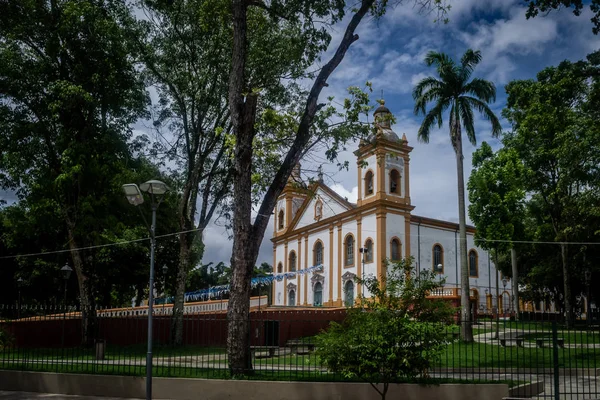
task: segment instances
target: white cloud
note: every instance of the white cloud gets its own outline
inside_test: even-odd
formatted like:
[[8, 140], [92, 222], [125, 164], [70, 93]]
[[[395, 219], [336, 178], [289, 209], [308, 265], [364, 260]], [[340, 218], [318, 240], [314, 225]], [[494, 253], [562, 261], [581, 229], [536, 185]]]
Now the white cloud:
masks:
[[358, 186], [354, 186], [349, 192], [343, 185], [336, 183], [331, 186], [332, 191], [333, 190], [342, 197], [347, 199], [348, 201], [352, 203], [356, 203], [358, 196]]

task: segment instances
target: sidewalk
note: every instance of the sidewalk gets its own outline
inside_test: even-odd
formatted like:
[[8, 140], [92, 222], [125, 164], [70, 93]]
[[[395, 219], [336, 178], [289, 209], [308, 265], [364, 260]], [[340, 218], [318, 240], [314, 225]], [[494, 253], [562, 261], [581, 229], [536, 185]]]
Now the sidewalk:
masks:
[[102, 397], [80, 396], [44, 393], [22, 392], [4, 391], [0, 391], [0, 400], [24, 400], [37, 399], [60, 400], [140, 400], [138, 399], [132, 399], [116, 398]]

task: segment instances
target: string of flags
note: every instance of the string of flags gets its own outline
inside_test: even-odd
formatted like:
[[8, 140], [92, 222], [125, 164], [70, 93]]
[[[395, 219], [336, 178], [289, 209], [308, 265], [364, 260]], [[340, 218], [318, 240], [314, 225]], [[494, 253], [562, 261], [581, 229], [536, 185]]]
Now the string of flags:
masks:
[[[255, 287], [270, 284], [274, 281], [283, 281], [285, 278], [290, 279], [296, 277], [296, 275], [303, 275], [315, 272], [323, 271], [323, 264], [308, 267], [308, 268], [292, 272], [288, 272], [279, 274], [273, 274], [268, 276], [252, 278], [251, 283], [251, 287]], [[185, 293], [184, 298], [185, 302], [207, 300], [211, 298], [218, 297], [229, 292], [230, 284], [222, 285]], [[157, 304], [170, 303], [174, 300], [173, 296], [168, 298], [156, 299], [155, 303]]]

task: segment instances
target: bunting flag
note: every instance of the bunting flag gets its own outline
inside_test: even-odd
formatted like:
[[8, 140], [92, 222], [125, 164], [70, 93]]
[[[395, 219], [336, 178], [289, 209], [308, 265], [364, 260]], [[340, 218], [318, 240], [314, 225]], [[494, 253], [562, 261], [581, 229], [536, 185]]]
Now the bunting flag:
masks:
[[[251, 287], [263, 286], [270, 284], [274, 281], [281, 281], [286, 278], [289, 279], [296, 277], [296, 275], [304, 275], [313, 272], [318, 272], [323, 271], [323, 264], [319, 264], [311, 267], [293, 272], [289, 272], [280, 274], [274, 274], [264, 277], [260, 277], [252, 278], [251, 283]], [[209, 288], [185, 293], [184, 298], [185, 302], [207, 300], [214, 297], [219, 297], [224, 294], [229, 292], [230, 284], [215, 286]], [[156, 299], [154, 304], [170, 303], [174, 301], [174, 297], [167, 297], [169, 298]]]

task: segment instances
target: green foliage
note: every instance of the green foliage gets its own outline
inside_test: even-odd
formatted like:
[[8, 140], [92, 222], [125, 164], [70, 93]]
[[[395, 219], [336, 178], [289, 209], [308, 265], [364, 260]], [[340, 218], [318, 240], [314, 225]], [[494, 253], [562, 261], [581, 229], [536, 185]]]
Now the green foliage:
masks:
[[8, 332], [4, 326], [0, 326], [0, 350], [1, 350], [5, 351], [6, 349], [11, 348], [11, 347], [14, 342], [14, 337]]
[[511, 81], [506, 88], [508, 94], [507, 105], [503, 113], [512, 125], [512, 130], [503, 138], [504, 151], [515, 152], [524, 167], [523, 189], [528, 197], [525, 219], [525, 234], [533, 240], [542, 242], [558, 242], [554, 245], [540, 244], [526, 248], [519, 262], [524, 270], [530, 298], [543, 296], [561, 302], [566, 296], [572, 303], [584, 287], [584, 270], [589, 269], [596, 279], [599, 272], [596, 267], [600, 258], [598, 247], [574, 244], [561, 248], [560, 242], [596, 242], [600, 239], [597, 227], [600, 220], [600, 130], [598, 105], [600, 101], [599, 80], [600, 63], [598, 51], [589, 55], [585, 61], [573, 62], [565, 61], [556, 67], [549, 67], [538, 73], [537, 80]]
[[[580, 16], [584, 6], [584, 0], [525, 0], [528, 5], [528, 9], [525, 16], [529, 19], [537, 16], [540, 12], [545, 13], [562, 8], [573, 8], [573, 15]], [[593, 26], [592, 30], [594, 34], [598, 34], [600, 31], [600, 0], [591, 0], [589, 3], [591, 10], [594, 14], [591, 19]]]
[[[332, 371], [341, 373], [347, 378], [358, 378], [371, 384], [384, 399], [390, 383], [396, 382], [404, 378], [427, 377], [430, 369], [438, 359], [447, 343], [446, 324], [450, 323], [455, 311], [446, 301], [426, 298], [430, 292], [441, 287], [444, 282], [432, 271], [422, 271], [417, 275], [411, 259], [388, 265], [387, 276], [376, 277], [370, 276], [358, 281], [366, 287], [371, 296], [367, 298], [360, 297], [360, 301], [364, 308], [352, 308], [348, 310], [348, 316], [342, 324], [332, 322], [329, 329], [316, 337], [317, 355]], [[383, 384], [383, 389], [378, 388], [377, 384]]]
[[512, 246], [511, 240], [523, 238], [523, 224], [525, 196], [524, 184], [525, 174], [525, 169], [515, 150], [506, 148], [494, 153], [488, 143], [483, 142], [480, 148], [473, 153], [473, 169], [467, 186], [469, 193], [469, 215], [476, 227], [475, 239], [480, 247], [489, 250], [494, 250], [502, 252], [508, 251]]

